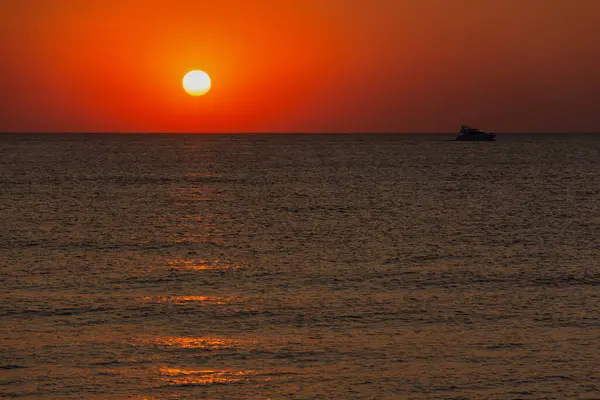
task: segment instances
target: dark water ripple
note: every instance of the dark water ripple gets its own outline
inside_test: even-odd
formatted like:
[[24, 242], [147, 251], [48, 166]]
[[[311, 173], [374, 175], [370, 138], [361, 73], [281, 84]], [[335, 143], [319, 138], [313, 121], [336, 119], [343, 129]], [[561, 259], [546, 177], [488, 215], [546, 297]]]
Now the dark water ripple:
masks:
[[505, 136], [495, 143], [455, 143], [432, 135], [203, 136], [51, 135], [0, 136], [0, 271], [0, 397], [24, 399], [374, 399], [600, 399], [600, 244], [600, 140], [594, 135], [548, 136]]

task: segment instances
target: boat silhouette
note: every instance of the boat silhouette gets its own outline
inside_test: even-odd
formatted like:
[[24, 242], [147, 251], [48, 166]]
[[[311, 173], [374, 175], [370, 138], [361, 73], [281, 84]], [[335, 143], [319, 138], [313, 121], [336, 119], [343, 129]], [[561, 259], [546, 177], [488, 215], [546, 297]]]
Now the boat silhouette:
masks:
[[479, 129], [472, 128], [466, 125], [462, 125], [459, 133], [456, 137], [456, 140], [461, 141], [491, 141], [495, 140], [495, 134], [490, 133], [483, 131]]

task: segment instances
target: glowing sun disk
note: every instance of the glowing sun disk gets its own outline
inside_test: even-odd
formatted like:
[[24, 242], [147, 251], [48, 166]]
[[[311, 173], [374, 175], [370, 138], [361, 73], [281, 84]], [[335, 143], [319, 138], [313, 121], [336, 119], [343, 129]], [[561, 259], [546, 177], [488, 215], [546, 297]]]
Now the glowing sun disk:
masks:
[[194, 70], [189, 72], [184, 76], [183, 81], [183, 87], [185, 91], [189, 94], [193, 96], [201, 96], [209, 92], [211, 88], [211, 80], [209, 76], [206, 72], [199, 70]]

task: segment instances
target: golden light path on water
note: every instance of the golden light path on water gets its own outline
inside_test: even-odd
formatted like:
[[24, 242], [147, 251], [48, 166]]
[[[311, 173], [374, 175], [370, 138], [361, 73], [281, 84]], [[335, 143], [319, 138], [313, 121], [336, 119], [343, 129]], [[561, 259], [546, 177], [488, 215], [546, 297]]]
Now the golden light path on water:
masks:
[[[597, 317], [599, 312], [597, 250], [599, 204], [598, 141], [583, 137], [567, 141], [550, 138], [508, 139], [495, 146], [448, 146], [448, 142], [384, 137], [279, 137], [108, 138], [8, 140], [11, 157], [0, 160], [6, 216], [0, 308], [0, 398], [94, 400], [274, 399], [455, 398], [511, 400], [517, 398], [598, 398], [599, 363]], [[217, 173], [185, 177], [186, 172]]]
[[[251, 369], [187, 368], [182, 366], [166, 365], [155, 368], [156, 376], [168, 385], [179, 386], [195, 386], [224, 385], [256, 379], [257, 371]], [[134, 345], [147, 348], [158, 347], [168, 349], [191, 350], [202, 351], [203, 357], [220, 355], [225, 352], [254, 349], [258, 342], [252, 339], [230, 338], [211, 336], [190, 337], [182, 336], [155, 336], [153, 337], [139, 337], [134, 340]], [[245, 303], [256, 303], [258, 299], [243, 298], [238, 296], [224, 296], [179, 294], [181, 295], [147, 296], [140, 299], [144, 302], [160, 304], [170, 304], [183, 307], [192, 306], [208, 307], [235, 306], [243, 305], [238, 311], [256, 310], [254, 306], [248, 307]], [[213, 215], [187, 215], [186, 234], [175, 243], [216, 243], [225, 244], [223, 235], [205, 230], [216, 227]], [[242, 267], [218, 259], [190, 258], [176, 258], [168, 261], [165, 268], [172, 271], [207, 273], [212, 271], [221, 273], [237, 271]], [[210, 187], [180, 187], [173, 190], [177, 198], [184, 203], [223, 200], [224, 194]], [[194, 178], [208, 179], [216, 178], [202, 175]], [[269, 380], [263, 377], [257, 380]]]
[[137, 346], [151, 346], [181, 349], [201, 349], [213, 351], [232, 349], [249, 349], [256, 345], [257, 341], [250, 339], [236, 339], [213, 336], [191, 337], [167, 336], [158, 336], [154, 337], [150, 336], [143, 336], [134, 340], [133, 344]]
[[169, 303], [175, 304], [196, 303], [207, 306], [214, 305], [240, 304], [245, 302], [245, 300], [239, 297], [200, 296], [188, 295], [176, 295], [172, 296], [167, 296], [145, 297], [142, 299], [146, 302]]
[[229, 384], [248, 380], [257, 373], [253, 370], [238, 371], [234, 370], [198, 370], [178, 368], [160, 368], [159, 373], [160, 377], [169, 384], [176, 385], [201, 385], [224, 384]]
[[229, 270], [231, 271], [241, 269], [241, 266], [224, 264], [219, 260], [210, 261], [202, 259], [198, 260], [192, 260], [178, 259], [176, 260], [172, 260], [168, 262], [168, 267], [172, 269], [179, 270], [196, 270], [201, 271], [224, 270], [222, 271]]

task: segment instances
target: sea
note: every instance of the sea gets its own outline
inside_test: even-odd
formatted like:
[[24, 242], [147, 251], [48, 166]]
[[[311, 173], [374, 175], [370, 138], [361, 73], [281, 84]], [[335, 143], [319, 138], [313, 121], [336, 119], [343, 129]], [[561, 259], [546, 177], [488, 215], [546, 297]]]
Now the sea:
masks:
[[600, 135], [498, 135], [496, 142], [455, 142], [452, 135], [370, 134], [175, 135], [51, 134], [0, 135], [0, 399], [37, 399], [178, 399], [600, 399]]

